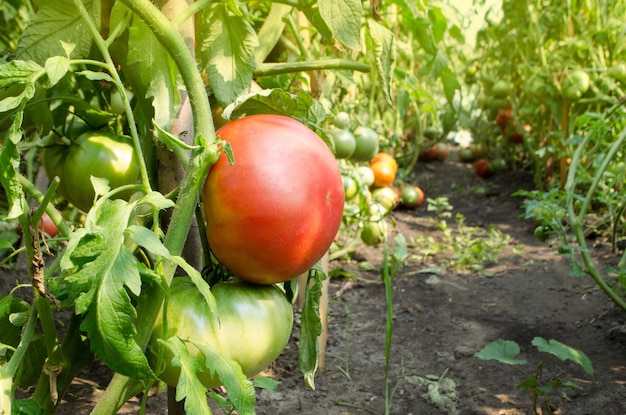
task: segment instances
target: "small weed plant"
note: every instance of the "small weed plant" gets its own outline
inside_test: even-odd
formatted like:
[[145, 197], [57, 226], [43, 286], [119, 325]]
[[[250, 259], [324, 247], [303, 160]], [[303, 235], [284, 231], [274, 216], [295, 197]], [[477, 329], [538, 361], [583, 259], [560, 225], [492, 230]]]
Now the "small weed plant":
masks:
[[450, 217], [453, 208], [445, 197], [435, 199], [429, 199], [429, 210], [434, 211], [436, 216], [435, 220], [438, 228], [442, 231], [442, 238], [437, 238], [430, 236], [418, 236], [413, 239], [412, 245], [416, 252], [414, 256], [418, 261], [423, 261], [429, 257], [436, 257], [440, 266], [460, 271], [480, 272], [487, 264], [496, 262], [500, 253], [510, 242], [510, 237], [495, 227], [490, 225], [486, 228], [465, 225], [465, 216], [460, 213], [455, 214], [454, 226], [450, 226], [446, 219]]
[[532, 396], [532, 410], [534, 414], [539, 414], [538, 410], [539, 406], [543, 415], [555, 413], [550, 398], [557, 389], [582, 389], [574, 382], [553, 377], [549, 379], [543, 379], [543, 368], [549, 356], [554, 356], [564, 361], [569, 360], [578, 364], [590, 376], [594, 375], [592, 364], [589, 358], [581, 351], [552, 339], [547, 341], [540, 337], [535, 337], [531, 344], [543, 353], [542, 359], [538, 362], [534, 372], [528, 372], [521, 367], [526, 365], [527, 361], [518, 357], [520, 353], [520, 346], [514, 341], [499, 339], [488, 344], [480, 351], [473, 355], [482, 360], [495, 360], [501, 363], [515, 366], [524, 376], [523, 380], [516, 387], [531, 391]]

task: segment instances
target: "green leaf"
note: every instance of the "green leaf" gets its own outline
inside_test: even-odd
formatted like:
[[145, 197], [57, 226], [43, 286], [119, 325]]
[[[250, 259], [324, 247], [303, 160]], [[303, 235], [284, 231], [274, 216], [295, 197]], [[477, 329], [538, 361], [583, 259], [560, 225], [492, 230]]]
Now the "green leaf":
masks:
[[433, 33], [431, 23], [427, 17], [420, 11], [407, 5], [412, 2], [399, 1], [398, 5], [401, 5], [401, 14], [403, 15], [403, 19], [406, 23], [406, 27], [411, 28], [417, 41], [427, 54], [432, 55], [436, 55], [438, 48]]
[[320, 15], [338, 41], [348, 48], [359, 51], [361, 50], [360, 35], [362, 12], [362, 4], [360, 0], [319, 0], [318, 2]]
[[70, 68], [70, 60], [63, 56], [54, 56], [47, 59], [45, 63], [45, 70], [51, 85], [54, 85], [66, 75]]
[[369, 34], [372, 42], [377, 71], [378, 76], [382, 84], [382, 88], [385, 98], [389, 105], [393, 105], [391, 94], [391, 84], [394, 64], [396, 57], [396, 48], [395, 37], [391, 31], [381, 25], [373, 19], [368, 19]]
[[32, 83], [44, 69], [36, 63], [31, 61], [16, 60], [0, 65], [0, 88], [4, 88], [16, 84], [21, 84]]
[[250, 87], [255, 67], [255, 50], [258, 45], [256, 33], [250, 23], [245, 17], [233, 13], [226, 3], [213, 3], [198, 14], [197, 19], [203, 20], [198, 35], [198, 53], [201, 67], [205, 68], [208, 76], [209, 86], [220, 104], [225, 106], [232, 102], [240, 95], [247, 92]]
[[129, 293], [138, 296], [141, 290], [141, 280], [138, 268], [138, 261], [132, 253], [124, 244], [125, 231], [135, 205], [119, 200], [103, 200], [88, 213], [84, 228], [72, 234], [61, 262], [70, 301], [75, 300], [76, 313], [85, 316], [80, 328], [87, 333], [93, 351], [113, 370], [127, 376], [143, 379], [150, 379], [154, 376], [141, 347], [133, 340], [137, 330], [134, 325], [136, 314]]
[[152, 191], [145, 195], [140, 198], [137, 202], [139, 204], [145, 203], [150, 205], [157, 209], [162, 210], [170, 208], [175, 206], [175, 202], [172, 200], [167, 198], [162, 194], [156, 191]]
[[188, 151], [197, 148], [197, 146], [193, 146], [188, 144], [183, 141], [178, 137], [165, 130], [155, 123], [153, 124], [157, 132], [159, 142], [165, 145], [166, 148], [171, 151], [175, 151], [176, 149]]
[[194, 268], [183, 258], [179, 256], [172, 256], [170, 259], [185, 271], [198, 290], [203, 296], [209, 308], [210, 314], [210, 325], [214, 327], [218, 327], [220, 323], [215, 299], [210, 289], [209, 285], [198, 271]]
[[152, 231], [145, 227], [136, 225], [131, 225], [125, 231], [127, 236], [138, 245], [144, 248], [154, 255], [166, 258], [170, 258], [170, 253], [153, 231]]
[[4, 144], [0, 144], [0, 184], [4, 189], [7, 199], [7, 213], [3, 220], [10, 220], [15, 219], [23, 213], [22, 202], [24, 195], [22, 187], [19, 181], [18, 175], [20, 159], [20, 154], [15, 143], [11, 140], [6, 140]]
[[98, 81], [113, 82], [113, 78], [108, 73], [97, 71], [85, 70], [83, 71], [77, 72], [77, 75], [79, 75], [83, 76], [92, 81]]
[[[87, 26], [82, 19], [72, 0], [57, 0], [53, 1], [41, 0], [36, 0], [37, 10], [35, 17], [25, 29], [18, 43], [17, 55], [19, 59], [32, 60], [43, 65], [50, 56], [65, 56], [68, 49], [63, 43], [76, 45], [69, 57], [74, 58], [83, 58], [88, 56], [92, 42], [92, 36]], [[101, 9], [100, 0], [83, 0], [85, 7], [98, 28], [101, 20]]]
[[298, 105], [297, 96], [277, 87], [276, 89], [266, 89], [258, 92], [242, 95], [224, 109], [223, 116], [227, 119], [232, 119], [255, 114], [279, 114], [290, 115], [296, 112]]
[[202, 384], [196, 375], [196, 373], [202, 370], [200, 363], [197, 359], [190, 356], [187, 344], [177, 337], [171, 337], [164, 345], [170, 349], [174, 356], [172, 360], [172, 365], [180, 367], [180, 373], [176, 389], [175, 400], [180, 401], [185, 400], [184, 406], [185, 412], [189, 414], [208, 415], [212, 413], [208, 405], [206, 396], [207, 390]]
[[496, 360], [502, 363], [512, 365], [523, 365], [527, 363], [526, 360], [514, 358], [520, 353], [519, 345], [513, 341], [498, 339], [488, 344], [480, 351], [475, 353], [474, 356], [482, 360]]
[[273, 393], [280, 384], [280, 382], [272, 378], [264, 376], [258, 376], [253, 379], [253, 384], [255, 388], [264, 389]]
[[326, 277], [319, 264], [309, 271], [304, 304], [302, 309], [300, 335], [300, 343], [298, 351], [298, 366], [304, 376], [304, 381], [306, 386], [311, 389], [315, 389], [315, 376], [318, 365], [318, 359], [319, 347], [318, 338], [322, 332], [322, 325], [319, 310], [319, 304], [322, 293], [322, 282]]
[[154, 121], [160, 127], [169, 130], [181, 104], [181, 100], [179, 91], [180, 77], [176, 64], [143, 21], [135, 17], [129, 29], [128, 56], [128, 65], [137, 65], [141, 82], [146, 88], [145, 98], [152, 98], [152, 104], [155, 110]]
[[455, 92], [461, 88], [461, 86], [457, 78], [455, 73], [447, 66], [441, 73], [442, 83], [444, 88], [444, 92], [447, 101], [451, 108], [454, 108], [454, 100]]
[[240, 415], [255, 415], [255, 404], [256, 398], [253, 384], [243, 372], [239, 364], [233, 360], [228, 359], [215, 351], [209, 346], [202, 344], [194, 344], [205, 357], [205, 361], [211, 362], [211, 374], [216, 374], [226, 389], [229, 398], [235, 408]]
[[548, 341], [540, 337], [535, 337], [532, 342], [532, 343], [540, 352], [549, 353], [559, 358], [564, 361], [570, 360], [581, 366], [590, 376], [594, 375], [592, 364], [590, 360], [583, 352], [579, 350], [552, 339]]

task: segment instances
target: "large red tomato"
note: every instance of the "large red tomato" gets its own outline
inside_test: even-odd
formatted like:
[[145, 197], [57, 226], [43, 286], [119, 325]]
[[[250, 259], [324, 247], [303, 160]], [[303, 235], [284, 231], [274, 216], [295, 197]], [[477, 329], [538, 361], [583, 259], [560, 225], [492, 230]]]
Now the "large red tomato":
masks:
[[233, 121], [218, 130], [218, 137], [230, 144], [234, 158], [234, 164], [230, 164], [224, 151], [210, 170], [202, 191], [209, 245], [216, 258], [235, 275], [244, 280], [255, 283], [268, 284], [289, 280], [310, 269], [328, 250], [340, 226], [344, 203], [344, 189], [340, 172], [331, 150], [317, 135], [303, 124], [286, 116], [261, 114], [244, 117]]

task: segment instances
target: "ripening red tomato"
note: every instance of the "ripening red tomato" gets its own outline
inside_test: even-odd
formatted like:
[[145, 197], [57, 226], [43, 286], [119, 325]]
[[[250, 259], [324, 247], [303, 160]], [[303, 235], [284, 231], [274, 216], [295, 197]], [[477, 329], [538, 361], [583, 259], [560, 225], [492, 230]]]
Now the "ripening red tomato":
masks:
[[58, 228], [56, 224], [52, 220], [48, 214], [45, 211], [39, 221], [37, 226], [39, 230], [45, 232], [49, 236], [54, 238], [58, 233]]
[[344, 190], [342, 178], [333, 153], [321, 138], [303, 124], [287, 116], [260, 114], [234, 120], [217, 131], [218, 137], [230, 144], [235, 164], [230, 164], [224, 152], [211, 169], [202, 190], [208, 242], [215, 257], [237, 277], [253, 283], [268, 284], [289, 280], [308, 270], [325, 254], [335, 237], [341, 223], [344, 204]]
[[476, 174], [482, 178], [486, 178], [490, 176], [491, 175], [490, 164], [488, 160], [483, 158], [484, 159], [478, 159], [475, 163], [474, 165]]

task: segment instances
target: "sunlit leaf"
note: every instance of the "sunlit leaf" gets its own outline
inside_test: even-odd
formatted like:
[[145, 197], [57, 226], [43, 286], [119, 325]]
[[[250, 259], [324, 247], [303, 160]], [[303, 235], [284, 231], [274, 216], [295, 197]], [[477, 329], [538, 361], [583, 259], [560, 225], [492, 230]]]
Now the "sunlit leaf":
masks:
[[594, 373], [591, 361], [583, 352], [553, 339], [547, 341], [540, 337], [535, 337], [531, 343], [540, 351], [545, 353], [549, 353], [559, 358], [564, 361], [570, 360], [581, 366], [589, 375], [593, 376]]
[[[75, 45], [70, 57], [75, 58], [83, 58], [88, 56], [92, 42], [92, 36], [76, 7], [73, 0], [57, 0], [53, 1], [41, 0], [36, 0], [37, 13], [20, 38], [18, 45], [17, 53], [18, 59], [31, 60], [43, 65], [50, 56], [66, 56], [67, 48], [62, 42]], [[101, 21], [101, 9], [100, 0], [83, 0], [84, 5], [98, 29]]]
[[393, 105], [391, 94], [391, 88], [393, 68], [396, 58], [396, 49], [395, 38], [392, 32], [372, 19], [368, 19], [369, 34], [371, 38], [378, 76], [382, 84], [382, 89], [385, 95], [385, 98], [389, 105]]
[[480, 351], [475, 353], [474, 356], [482, 360], [496, 360], [502, 363], [512, 365], [523, 365], [527, 363], [526, 360], [520, 359], [516, 359], [516, 357], [520, 352], [520, 347], [516, 342], [502, 339], [498, 339], [488, 344]]
[[360, 0], [319, 0], [318, 2], [320, 15], [339, 42], [341, 42], [346, 47], [357, 51], [361, 49], [360, 36], [362, 12], [362, 4]]
[[258, 44], [256, 33], [246, 17], [233, 13], [226, 3], [213, 3], [205, 9], [195, 18], [204, 22], [199, 25], [198, 42], [198, 51], [201, 67], [205, 68], [208, 76], [209, 87], [222, 105], [226, 105], [234, 101], [236, 97], [248, 91], [250, 87], [255, 66], [255, 50]]

